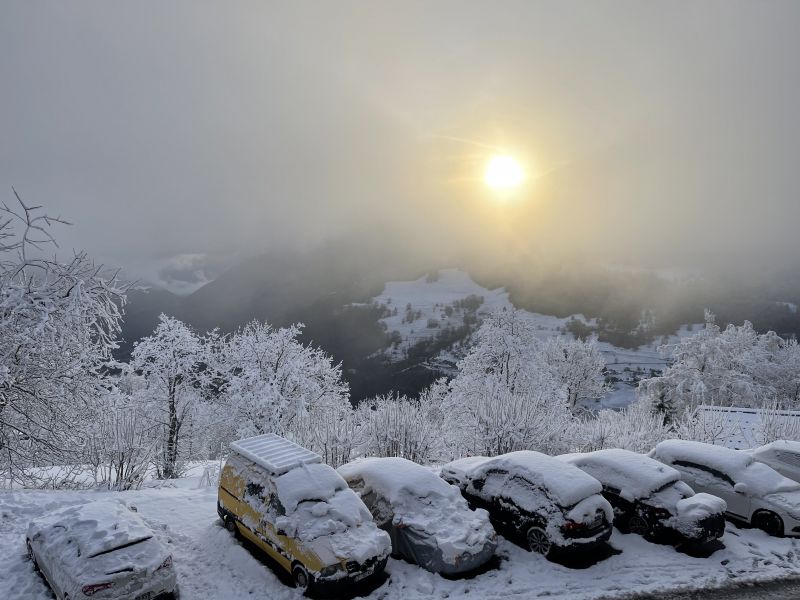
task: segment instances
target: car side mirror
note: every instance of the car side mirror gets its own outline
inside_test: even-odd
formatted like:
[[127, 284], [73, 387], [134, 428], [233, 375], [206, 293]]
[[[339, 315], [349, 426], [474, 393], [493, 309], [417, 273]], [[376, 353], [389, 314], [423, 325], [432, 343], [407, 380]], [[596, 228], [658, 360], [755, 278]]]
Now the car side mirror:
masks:
[[749, 486], [745, 483], [743, 483], [739, 482], [734, 485], [734, 491], [737, 493], [744, 495], [749, 495]]
[[481, 490], [483, 488], [484, 484], [484, 480], [482, 479], [477, 479], [470, 482], [472, 483], [472, 487], [477, 490]]
[[278, 536], [285, 536], [287, 535], [285, 530], [279, 528], [276, 532]]

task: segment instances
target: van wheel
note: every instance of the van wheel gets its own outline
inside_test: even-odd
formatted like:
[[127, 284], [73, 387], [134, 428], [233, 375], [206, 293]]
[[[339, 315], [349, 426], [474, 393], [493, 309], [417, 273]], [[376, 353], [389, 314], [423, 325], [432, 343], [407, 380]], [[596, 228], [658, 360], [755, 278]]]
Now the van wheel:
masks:
[[552, 544], [545, 531], [537, 527], [532, 527], [527, 531], [526, 538], [527, 544], [530, 551], [546, 556], [551, 552]]
[[783, 537], [784, 533], [784, 525], [782, 519], [775, 513], [767, 511], [763, 511], [755, 514], [752, 520], [753, 525], [767, 533], [769, 535], [777, 537]]
[[310, 585], [310, 577], [306, 569], [300, 564], [296, 564], [292, 570], [292, 576], [296, 587], [304, 592], [309, 590]]
[[239, 533], [236, 524], [235, 519], [230, 516], [226, 516], [224, 520], [224, 524], [226, 529], [236, 537], [238, 537]]
[[650, 533], [650, 527], [647, 521], [639, 515], [633, 515], [628, 519], [627, 528], [630, 533], [636, 534], [645, 537]]

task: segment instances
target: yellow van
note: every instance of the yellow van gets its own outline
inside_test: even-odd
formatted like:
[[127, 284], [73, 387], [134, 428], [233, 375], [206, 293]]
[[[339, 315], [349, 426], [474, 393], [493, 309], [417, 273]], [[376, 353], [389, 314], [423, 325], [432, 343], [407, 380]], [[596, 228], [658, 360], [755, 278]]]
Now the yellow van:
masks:
[[324, 463], [319, 455], [275, 434], [265, 434], [231, 443], [231, 451], [220, 476], [217, 511], [224, 524], [230, 531], [247, 539], [262, 549], [291, 575], [297, 587], [304, 590], [332, 591], [382, 572], [392, 547], [388, 534], [376, 526], [368, 509], [334, 469]]

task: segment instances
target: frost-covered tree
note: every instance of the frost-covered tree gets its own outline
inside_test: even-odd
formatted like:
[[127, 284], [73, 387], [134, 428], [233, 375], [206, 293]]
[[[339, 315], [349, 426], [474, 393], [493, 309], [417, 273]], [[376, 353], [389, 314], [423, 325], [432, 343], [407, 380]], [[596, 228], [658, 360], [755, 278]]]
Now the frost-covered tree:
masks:
[[561, 391], [568, 407], [574, 408], [580, 399], [596, 398], [602, 396], [606, 390], [603, 373], [605, 362], [596, 344], [596, 338], [592, 337], [587, 340], [573, 339], [563, 336], [553, 336], [543, 343], [540, 352], [540, 359], [547, 369], [555, 384]]
[[344, 409], [350, 409], [348, 385], [341, 379], [341, 367], [333, 363], [331, 357], [318, 348], [302, 344], [298, 339], [302, 329], [301, 324], [276, 329], [265, 323], [253, 321], [227, 339], [221, 351], [220, 369], [224, 383], [221, 394], [237, 425], [237, 434], [241, 437], [265, 433], [290, 434], [312, 443], [308, 424], [323, 421], [333, 414], [342, 415]]
[[467, 454], [485, 455], [492, 456], [517, 450], [530, 449], [552, 454], [556, 454], [566, 451], [566, 434], [572, 416], [563, 403], [553, 400], [552, 394], [539, 392], [535, 390], [514, 391], [496, 383], [483, 388], [482, 393], [474, 396], [464, 407], [462, 420], [465, 424], [463, 442]]
[[485, 382], [491, 381], [491, 385], [499, 384], [512, 392], [524, 392], [542, 386], [544, 374], [540, 362], [535, 359], [540, 346], [533, 323], [520, 310], [501, 310], [494, 312], [486, 317], [475, 335], [475, 341], [469, 352], [458, 364], [459, 374], [454, 380], [452, 386], [453, 390], [465, 397], [477, 392]]
[[435, 418], [420, 401], [402, 396], [382, 396], [369, 400], [362, 401], [357, 410], [357, 417], [362, 438], [361, 453], [368, 456], [391, 457], [402, 457], [420, 463], [428, 462], [438, 457], [441, 446], [441, 434]]
[[104, 368], [110, 360], [120, 326], [121, 311], [125, 298], [125, 287], [112, 275], [107, 275], [82, 251], [65, 260], [47, 254], [56, 241], [51, 233], [51, 226], [64, 221], [48, 217], [38, 207], [28, 206], [17, 196], [19, 210], [3, 205], [0, 209], [0, 458], [15, 481], [24, 475], [26, 467], [38, 464], [66, 464], [73, 461], [93, 421], [92, 405], [95, 398], [106, 391]]
[[637, 401], [620, 411], [610, 410], [602, 410], [595, 414], [583, 413], [572, 425], [568, 434], [573, 451], [586, 452], [609, 448], [620, 448], [640, 452], [648, 451], [661, 441], [671, 437], [671, 429], [664, 424], [660, 415], [654, 413], [647, 404]]
[[193, 408], [202, 398], [205, 389], [212, 381], [212, 371], [208, 366], [214, 362], [210, 351], [212, 344], [208, 339], [200, 337], [182, 322], [172, 317], [162, 314], [154, 333], [135, 344], [129, 365], [134, 372], [144, 378], [147, 390], [147, 413], [158, 425], [162, 432], [162, 442], [157, 468], [160, 477], [169, 478], [179, 477], [182, 443], [186, 438], [184, 425]]
[[[797, 345], [782, 339], [773, 332], [758, 334], [747, 320], [740, 326], [730, 325], [722, 331], [715, 323], [713, 315], [708, 312], [705, 327], [692, 336], [684, 338], [672, 352], [672, 365], [660, 376], [641, 381], [637, 392], [653, 409], [664, 414], [666, 420], [670, 421], [702, 404], [759, 407], [773, 401], [786, 408], [794, 406], [800, 393], [800, 378], [796, 369], [800, 361]], [[671, 348], [661, 348], [666, 355]]]

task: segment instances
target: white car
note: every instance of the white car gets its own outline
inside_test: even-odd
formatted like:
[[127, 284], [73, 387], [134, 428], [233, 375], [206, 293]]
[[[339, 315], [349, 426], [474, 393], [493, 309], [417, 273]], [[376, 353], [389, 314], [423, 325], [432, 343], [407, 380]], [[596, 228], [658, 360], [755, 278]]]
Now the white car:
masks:
[[153, 600], [157, 598], [175, 598], [177, 594], [176, 578], [171, 555], [154, 536], [153, 532], [137, 514], [119, 501], [97, 500], [59, 510], [29, 524], [26, 539], [29, 556], [45, 578], [59, 600], [105, 599], [124, 600]]
[[800, 536], [800, 484], [785, 477], [765, 464], [758, 462], [749, 454], [735, 450], [703, 443], [683, 440], [667, 440], [657, 445], [648, 456], [679, 470], [682, 479], [696, 491], [711, 494], [722, 498], [727, 504], [726, 515], [730, 518], [752, 524], [771, 535]]
[[743, 451], [750, 453], [756, 461], [763, 463], [777, 471], [784, 476], [797, 482], [800, 482], [800, 442], [779, 440], [751, 450]]

